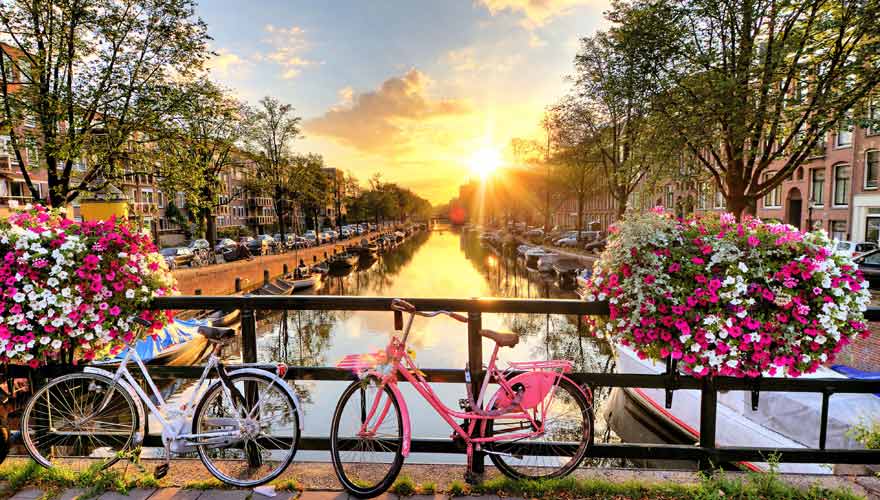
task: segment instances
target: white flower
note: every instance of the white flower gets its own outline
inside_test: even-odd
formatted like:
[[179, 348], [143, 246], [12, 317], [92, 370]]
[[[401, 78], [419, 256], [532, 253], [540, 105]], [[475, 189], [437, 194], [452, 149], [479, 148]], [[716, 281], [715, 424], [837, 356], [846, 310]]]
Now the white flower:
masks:
[[740, 271], [744, 273], [748, 272], [749, 269], [747, 265], [743, 262], [739, 262], [737, 266]]
[[47, 336], [43, 336], [42, 338], [41, 336], [40, 343], [43, 345], [45, 345], [51, 342], [51, 338]]
[[51, 342], [51, 347], [54, 349], [59, 349], [62, 345], [62, 341], [58, 339], [56, 339]]

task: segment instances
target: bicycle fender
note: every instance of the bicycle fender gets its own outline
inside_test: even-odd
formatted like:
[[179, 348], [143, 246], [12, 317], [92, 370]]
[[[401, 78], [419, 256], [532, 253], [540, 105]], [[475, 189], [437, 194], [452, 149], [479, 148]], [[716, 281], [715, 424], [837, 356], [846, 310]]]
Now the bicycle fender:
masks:
[[304, 416], [301, 403], [295, 392], [286, 381], [263, 369], [253, 368], [243, 368], [228, 372], [228, 375], [241, 374], [251, 374], [264, 376], [268, 376], [271, 378], [276, 378], [282, 382], [281, 386], [293, 400], [296, 408], [298, 419], [299, 429], [301, 433], [304, 428]]
[[[132, 398], [138, 415], [138, 432], [135, 438], [135, 446], [143, 442], [146, 432], [145, 427], [146, 419], [142, 401], [139, 395], [130, 385], [126, 380], [120, 378], [116, 383], [126, 390]], [[115, 373], [96, 367], [88, 366], [83, 369], [83, 373], [90, 373], [104, 376], [111, 380], [115, 377]]]
[[399, 388], [395, 385], [389, 385], [389, 386], [398, 402], [400, 408], [403, 425], [403, 433], [402, 454], [404, 458], [409, 456], [411, 445], [411, 437], [410, 418], [406, 402], [401, 393]]

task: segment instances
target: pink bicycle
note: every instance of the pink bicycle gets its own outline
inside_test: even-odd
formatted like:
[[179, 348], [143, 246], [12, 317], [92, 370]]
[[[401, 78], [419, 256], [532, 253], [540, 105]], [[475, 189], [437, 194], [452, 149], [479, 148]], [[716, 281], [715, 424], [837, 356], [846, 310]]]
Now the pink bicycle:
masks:
[[[337, 366], [355, 371], [359, 378], [346, 389], [339, 400], [331, 424], [331, 454], [337, 478], [352, 495], [363, 498], [375, 497], [387, 490], [396, 478], [410, 449], [411, 427], [407, 405], [398, 386], [399, 377], [412, 384], [414, 388], [452, 429], [452, 438], [465, 446], [468, 462], [468, 479], [472, 478], [472, 460], [475, 452], [485, 452], [502, 473], [514, 478], [547, 478], [564, 476], [577, 467], [593, 442], [592, 393], [566, 377], [573, 367], [569, 361], [559, 360], [509, 363], [509, 369], [502, 371], [495, 367], [499, 347], [514, 347], [520, 339], [516, 334], [482, 330], [481, 335], [494, 341], [495, 345], [478, 395], [474, 399], [469, 366], [465, 372], [467, 399], [460, 401], [461, 411], [450, 409], [442, 403], [414, 362], [406, 343], [415, 315], [430, 317], [445, 314], [459, 321], [467, 322], [467, 317], [447, 311], [421, 312], [406, 301], [394, 299], [392, 309], [410, 314], [402, 338], [393, 336], [385, 350], [372, 354], [346, 356]], [[499, 386], [493, 395], [484, 399], [490, 383]]]

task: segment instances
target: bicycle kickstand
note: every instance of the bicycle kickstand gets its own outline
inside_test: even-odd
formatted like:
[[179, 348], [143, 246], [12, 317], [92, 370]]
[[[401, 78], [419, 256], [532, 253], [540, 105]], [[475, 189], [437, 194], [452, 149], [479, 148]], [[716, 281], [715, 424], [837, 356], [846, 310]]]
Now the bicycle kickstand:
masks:
[[481, 475], [473, 471], [473, 462], [474, 450], [472, 444], [468, 444], [466, 449], [467, 459], [467, 467], [465, 473], [465, 482], [472, 485], [480, 483]]
[[171, 454], [170, 447], [170, 441], [164, 439], [164, 462], [161, 464], [155, 467], [153, 476], [154, 475], [155, 479], [160, 479], [166, 476], [169, 470], [170, 466], [170, 458]]

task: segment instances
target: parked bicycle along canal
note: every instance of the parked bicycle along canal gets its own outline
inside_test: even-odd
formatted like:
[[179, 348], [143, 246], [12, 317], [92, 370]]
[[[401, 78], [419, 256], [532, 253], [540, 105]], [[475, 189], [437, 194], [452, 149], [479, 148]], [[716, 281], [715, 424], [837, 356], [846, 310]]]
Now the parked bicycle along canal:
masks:
[[[502, 258], [482, 248], [475, 236], [468, 236], [448, 227], [440, 226], [428, 231], [418, 232], [395, 249], [386, 253], [365, 269], [355, 269], [345, 276], [326, 276], [312, 294], [405, 297], [472, 297], [577, 298], [574, 293], [564, 291], [513, 261], [505, 263]], [[347, 354], [372, 352], [385, 347], [393, 329], [392, 312], [350, 311], [290, 311], [267, 316], [258, 323], [258, 361], [307, 366], [333, 366]], [[502, 349], [500, 366], [505, 366], [504, 360], [568, 359], [574, 362], [576, 371], [607, 371], [613, 369], [608, 347], [590, 337], [584, 326], [578, 334], [578, 318], [570, 316], [515, 314], [483, 314], [483, 327], [516, 332], [522, 339], [515, 348]], [[464, 368], [467, 358], [467, 327], [447, 317], [416, 318], [409, 342], [417, 354], [416, 361], [421, 368]], [[348, 382], [297, 381], [295, 385], [303, 403], [305, 414], [304, 436], [328, 436], [335, 404]], [[448, 438], [451, 434], [448, 426], [407, 384], [402, 384], [412, 417], [414, 438]], [[446, 405], [458, 409], [458, 399], [465, 397], [465, 386], [453, 383], [434, 385]], [[464, 456], [416, 454], [411, 462], [461, 462]], [[596, 419], [596, 440], [605, 440], [606, 428], [601, 416], [601, 404], [607, 396], [607, 391], [600, 391]], [[326, 452], [299, 451], [296, 460], [329, 460]], [[492, 342], [484, 339], [484, 353], [491, 353]]]

